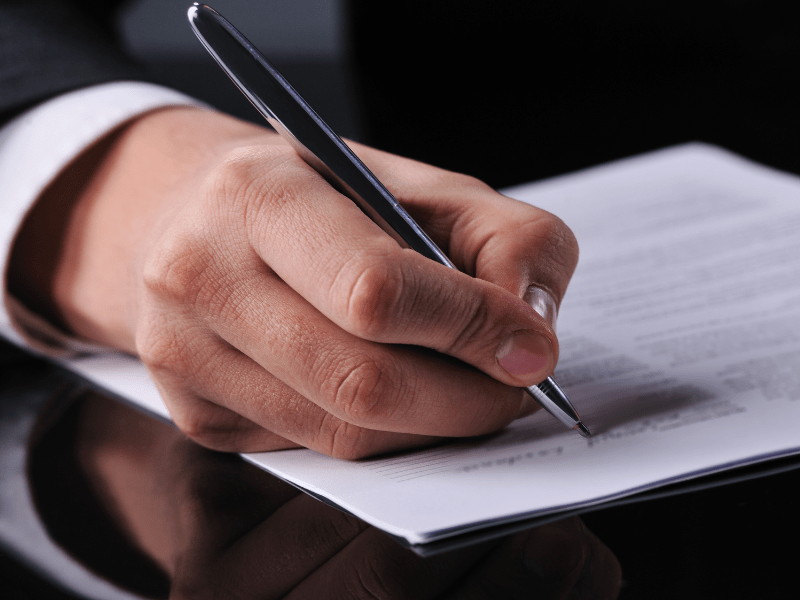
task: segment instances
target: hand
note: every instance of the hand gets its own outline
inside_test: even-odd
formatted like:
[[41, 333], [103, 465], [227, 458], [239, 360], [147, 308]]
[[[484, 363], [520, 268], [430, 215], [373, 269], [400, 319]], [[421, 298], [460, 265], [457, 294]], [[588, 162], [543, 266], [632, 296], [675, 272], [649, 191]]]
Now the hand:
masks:
[[121, 530], [168, 575], [171, 598], [197, 597], [317, 599], [336, 598], [448, 599], [481, 598], [591, 598], [599, 600], [615, 598], [619, 588], [620, 569], [615, 557], [576, 517], [552, 523], [513, 536], [429, 558], [421, 558], [370, 526], [322, 503], [237, 458], [205, 450], [182, 437], [175, 430], [106, 399], [90, 396], [81, 406], [76, 441], [82, 471], [109, 514], [119, 522]]
[[[467, 436], [494, 431], [537, 407], [519, 388], [540, 382], [553, 371], [559, 350], [553, 327], [520, 299], [531, 284], [559, 303], [578, 258], [573, 234], [553, 215], [502, 196], [476, 180], [354, 144], [357, 153], [458, 266], [458, 273], [402, 248], [312, 170], [275, 133], [214, 112], [184, 108], [156, 111], [132, 122], [89, 152], [49, 189], [39, 205], [45, 207], [75, 196], [64, 221], [63, 243], [51, 250], [54, 266], [45, 273], [42, 296], [51, 298], [56, 316], [77, 335], [139, 355], [151, 373], [177, 426], [198, 443], [220, 450], [258, 451], [303, 445], [333, 456], [352, 458], [428, 443], [442, 436]], [[27, 223], [14, 254], [17, 261], [34, 260], [44, 238], [35, 228], [36, 212]]]

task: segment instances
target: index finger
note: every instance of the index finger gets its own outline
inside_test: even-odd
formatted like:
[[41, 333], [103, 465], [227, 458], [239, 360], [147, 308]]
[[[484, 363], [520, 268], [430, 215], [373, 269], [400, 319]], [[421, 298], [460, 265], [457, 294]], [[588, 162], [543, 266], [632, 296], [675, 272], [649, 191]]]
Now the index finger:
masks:
[[[281, 167], [293, 173], [271, 174], [268, 181], [254, 175], [258, 210], [248, 228], [255, 251], [281, 278], [341, 328], [361, 338], [384, 343], [421, 345], [454, 356], [476, 367], [498, 380], [517, 387], [538, 384], [554, 370], [557, 353], [557, 339], [551, 325], [534, 312], [519, 296], [508, 289], [466, 276], [400, 247], [345, 198], [332, 190], [317, 174], [297, 160], [287, 160]], [[550, 276], [546, 287], [560, 291], [565, 288], [575, 262], [566, 257], [559, 265], [547, 256], [577, 254], [574, 248], [556, 252], [548, 246], [569, 246], [569, 233], [552, 233], [560, 222], [544, 213], [531, 216], [533, 209], [502, 197], [487, 189], [471, 190], [464, 186], [449, 194], [462, 197], [471, 214], [499, 212], [493, 219], [493, 229], [454, 225], [466, 243], [454, 248], [463, 258], [481, 254], [489, 256], [498, 252], [481, 250], [484, 243], [508, 240], [508, 236], [487, 237], [486, 233], [497, 232], [503, 219], [524, 212], [524, 223], [547, 252], [542, 251], [536, 273]], [[431, 173], [429, 191], [433, 203], [447, 195], [443, 190], [464, 178], [394, 157], [398, 173], [407, 171], [410, 181], [418, 177], [418, 170]], [[516, 266], [534, 266], [535, 247], [513, 261]], [[464, 218], [467, 212], [460, 208], [451, 219], [475, 222]], [[501, 272], [501, 279], [513, 279], [516, 275], [507, 268]]]
[[[552, 213], [502, 195], [475, 178], [442, 170], [408, 159], [401, 158], [363, 145], [351, 144], [361, 158], [390, 189], [397, 199], [443, 250], [460, 270], [474, 277], [494, 283], [522, 298], [530, 285], [546, 290], [558, 306], [562, 300], [577, 263], [579, 251], [577, 241], [568, 226]], [[398, 162], [402, 162], [402, 169], [398, 169]]]

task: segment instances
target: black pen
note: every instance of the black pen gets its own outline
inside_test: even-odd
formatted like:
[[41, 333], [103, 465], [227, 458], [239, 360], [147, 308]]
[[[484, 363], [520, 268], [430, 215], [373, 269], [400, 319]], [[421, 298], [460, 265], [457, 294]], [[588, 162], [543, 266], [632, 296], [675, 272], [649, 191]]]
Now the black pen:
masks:
[[[284, 78], [238, 30], [209, 6], [195, 3], [188, 11], [189, 22], [195, 34], [229, 77], [276, 131], [288, 141], [301, 158], [324, 177], [332, 186], [355, 202], [369, 217], [402, 246], [412, 248], [426, 257], [450, 268], [457, 268], [407, 213], [392, 195], [351, 150], [324, 122]], [[524, 388], [544, 409], [571, 429], [577, 430], [584, 437], [591, 435], [564, 392], [552, 378], [548, 377], [543, 383]]]

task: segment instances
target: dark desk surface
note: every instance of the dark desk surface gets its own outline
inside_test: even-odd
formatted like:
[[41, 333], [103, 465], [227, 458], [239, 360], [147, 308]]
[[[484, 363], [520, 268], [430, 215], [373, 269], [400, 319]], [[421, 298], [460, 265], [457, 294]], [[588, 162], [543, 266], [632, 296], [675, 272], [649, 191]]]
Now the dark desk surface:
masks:
[[[204, 563], [214, 552], [267, 522], [275, 512], [304, 503], [294, 518], [312, 518], [315, 511], [335, 511], [235, 457], [205, 450], [189, 441], [171, 427], [90, 391], [52, 367], [1, 345], [2, 377], [0, 385], [0, 485], [0, 593], [3, 598], [72, 598], [65, 588], [99, 598], [166, 597], [171, 585], [162, 565], [172, 548], [187, 542], [186, 532], [191, 530], [191, 543], [208, 550], [194, 554], [194, 569], [221, 569], [215, 562]], [[583, 520], [618, 555], [624, 571], [623, 599], [785, 598], [794, 594], [793, 568], [797, 559], [796, 540], [800, 531], [795, 496], [800, 472], [796, 471], [719, 488], [590, 513]]]

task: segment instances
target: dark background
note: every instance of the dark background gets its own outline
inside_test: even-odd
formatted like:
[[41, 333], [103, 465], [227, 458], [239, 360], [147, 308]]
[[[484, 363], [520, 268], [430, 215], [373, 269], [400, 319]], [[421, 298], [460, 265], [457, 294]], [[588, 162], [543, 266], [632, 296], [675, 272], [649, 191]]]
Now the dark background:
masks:
[[[477, 176], [498, 187], [539, 179], [672, 144], [696, 140], [714, 143], [775, 167], [800, 174], [800, 117], [796, 90], [800, 69], [800, 9], [797, 2], [737, 0], [673, 0], [669, 2], [497, 2], [409, 0], [399, 3], [354, 0], [332, 3], [329, 13], [319, 8], [324, 2], [299, 2], [307, 17], [336, 18], [339, 33], [317, 46], [299, 43], [300, 51], [274, 49], [273, 61], [338, 132], [381, 148]], [[800, 519], [795, 515], [797, 476], [792, 473], [698, 493], [587, 514], [586, 523], [619, 555], [625, 578], [621, 599], [792, 598]], [[136, 47], [153, 77], [205, 99], [223, 109], [257, 121], [258, 117], [207, 57], [183, 52], [149, 52]], [[37, 582], [6, 560], [0, 560], [0, 579], [10, 586], [5, 598], [48, 597]], [[139, 13], [126, 25], [129, 37], [147, 20]], [[245, 34], [253, 37], [259, 22], [240, 23]]]
[[[781, 169], [800, 173], [800, 116], [795, 89], [800, 77], [800, 4], [784, 0], [678, 0], [652, 3], [618, 0], [605, 2], [541, 0], [536, 1], [416, 0], [394, 3], [359, 0], [304, 0], [291, 3], [220, 1], [215, 4], [257, 44], [339, 134], [391, 151], [476, 176], [497, 187], [531, 181], [677, 143], [698, 140], [713, 143]], [[122, 14], [122, 29], [129, 49], [148, 65], [152, 75], [244, 118], [260, 120], [184, 29], [180, 0], [145, 1]], [[278, 30], [283, 22], [292, 34], [279, 38], [268, 32]], [[174, 30], [182, 33], [167, 45], [159, 38]]]
[[479, 176], [496, 187], [521, 183], [680, 142], [698, 140], [715, 143], [778, 168], [800, 171], [800, 120], [796, 89], [800, 75], [800, 4], [793, 2], [735, 0], [567, 2], [552, 0], [530, 2], [410, 1], [394, 12], [385, 3], [353, 1], [353, 49], [370, 141], [381, 147]]

